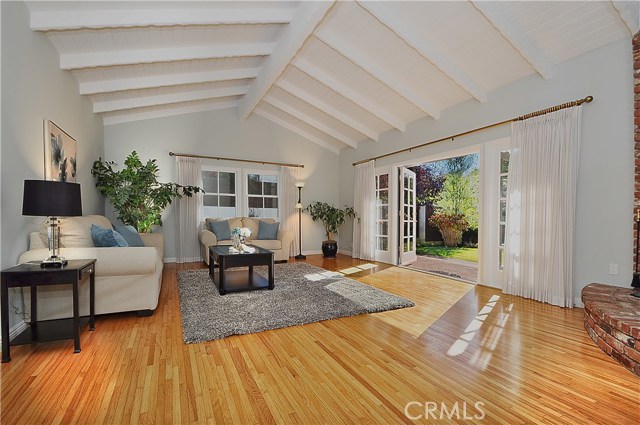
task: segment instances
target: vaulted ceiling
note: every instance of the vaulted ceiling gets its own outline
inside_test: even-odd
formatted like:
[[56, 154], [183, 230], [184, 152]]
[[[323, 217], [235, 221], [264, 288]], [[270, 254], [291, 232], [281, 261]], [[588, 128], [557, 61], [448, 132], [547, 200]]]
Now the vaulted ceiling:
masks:
[[639, 31], [639, 3], [635, 1], [515, 2], [428, 1], [420, 2], [367, 1], [351, 2], [111, 2], [95, 1], [91, 2], [29, 2], [32, 30], [45, 32], [60, 55], [60, 68], [73, 73], [79, 83], [79, 93], [92, 99], [94, 112], [103, 115], [105, 125], [224, 108], [236, 108], [241, 119], [255, 113], [334, 152], [346, 147], [356, 148], [359, 142], [372, 139], [377, 141], [382, 133], [394, 129], [403, 132], [408, 123], [427, 116], [437, 121], [445, 109], [472, 98], [484, 104], [492, 91], [531, 74], [552, 79], [554, 65]]

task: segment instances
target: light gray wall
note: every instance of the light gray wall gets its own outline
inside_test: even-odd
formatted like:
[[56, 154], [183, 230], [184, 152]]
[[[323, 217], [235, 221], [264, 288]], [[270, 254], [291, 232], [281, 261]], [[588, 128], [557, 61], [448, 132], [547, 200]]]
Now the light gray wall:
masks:
[[[168, 155], [169, 151], [205, 155], [303, 164], [302, 177], [307, 182], [302, 192], [302, 201], [306, 205], [313, 201], [324, 201], [336, 205], [338, 198], [338, 156], [292, 132], [254, 114], [247, 120], [238, 120], [236, 109], [227, 109], [105, 126], [105, 159], [122, 164], [127, 155], [136, 150], [143, 161], [157, 159], [161, 181], [175, 181], [175, 158]], [[303, 251], [319, 251], [324, 235], [321, 223], [314, 223], [305, 214], [302, 225]], [[165, 239], [165, 258], [172, 259], [176, 257], [176, 225], [173, 204], [163, 214], [163, 231]], [[246, 163], [206, 160], [203, 165], [218, 165], [222, 167], [278, 169], [277, 167]], [[112, 218], [116, 216], [111, 206], [107, 204], [107, 215]]]
[[[2, 58], [1, 85], [1, 99], [2, 107], [0, 148], [2, 181], [1, 186], [1, 264], [4, 268], [15, 264], [20, 254], [28, 249], [28, 236], [31, 231], [37, 230], [43, 218], [21, 216], [23, 180], [28, 179], [42, 179], [44, 175], [44, 156], [43, 123], [44, 119], [51, 119], [78, 140], [78, 181], [82, 186], [83, 213], [88, 214], [104, 213], [104, 203], [101, 195], [96, 191], [90, 171], [92, 162], [104, 153], [102, 118], [93, 114], [90, 100], [79, 96], [77, 82], [71, 73], [60, 71], [58, 54], [45, 35], [30, 31], [28, 9], [23, 2], [1, 2], [1, 54]], [[16, 317], [12, 317], [11, 326], [15, 323]]]
[[[577, 202], [575, 249], [575, 296], [579, 298], [582, 287], [592, 282], [600, 282], [623, 286], [630, 286], [632, 274], [632, 232], [634, 170], [633, 151], [633, 90], [631, 36], [566, 62], [553, 68], [553, 78], [547, 81], [538, 76], [532, 76], [491, 93], [486, 104], [470, 101], [443, 111], [441, 119], [437, 121], [427, 118], [411, 123], [404, 134], [396, 130], [385, 133], [378, 142], [361, 143], [357, 151], [344, 150], [340, 157], [340, 204], [353, 202], [354, 169], [352, 162], [447, 136], [590, 95], [594, 95], [595, 101], [583, 108], [583, 137], [580, 160]], [[509, 125], [497, 128], [378, 161], [377, 166], [428, 155], [504, 137], [510, 134]], [[619, 263], [619, 276], [609, 275], [609, 263]], [[341, 244], [351, 241], [351, 233], [345, 228], [341, 235]]]

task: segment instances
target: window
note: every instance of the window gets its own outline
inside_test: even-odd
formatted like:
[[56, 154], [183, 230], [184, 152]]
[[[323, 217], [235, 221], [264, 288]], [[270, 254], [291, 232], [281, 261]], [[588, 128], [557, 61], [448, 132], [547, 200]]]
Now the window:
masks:
[[500, 154], [499, 187], [499, 235], [498, 258], [498, 266], [500, 270], [504, 270], [504, 250], [506, 234], [507, 206], [508, 176], [510, 153], [509, 151], [502, 151]]
[[203, 196], [203, 208], [204, 217], [221, 218], [229, 218], [238, 216], [237, 199], [237, 188], [236, 181], [237, 172], [233, 170], [227, 170], [203, 168], [202, 174], [203, 180], [203, 188], [205, 192]]
[[247, 172], [246, 176], [247, 190], [247, 216], [251, 217], [272, 218], [279, 218], [279, 179], [278, 175], [274, 173], [264, 172], [259, 172]]

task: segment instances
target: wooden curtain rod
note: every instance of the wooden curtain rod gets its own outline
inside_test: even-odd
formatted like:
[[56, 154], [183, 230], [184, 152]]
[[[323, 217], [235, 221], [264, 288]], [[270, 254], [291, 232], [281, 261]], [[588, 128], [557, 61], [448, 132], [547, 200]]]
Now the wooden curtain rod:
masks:
[[264, 161], [253, 160], [230, 158], [222, 157], [218, 157], [203, 155], [192, 154], [180, 153], [169, 152], [169, 156], [173, 156], [188, 157], [206, 159], [222, 160], [252, 163], [273, 165], [293, 167], [304, 168], [304, 164], [293, 164], [276, 162]]
[[453, 141], [455, 138], [463, 136], [516, 121], [520, 121], [541, 115], [567, 108], [581, 105], [584, 103], [589, 103], [593, 101], [593, 96], [588, 96], [583, 99], [579, 99], [574, 101], [561, 104], [548, 108], [496, 123], [488, 125], [450, 136], [434, 140], [418, 145], [377, 156], [355, 162], [352, 165], [354, 166], [371, 161], [402, 153], [407, 152], [433, 144], [449, 140]]

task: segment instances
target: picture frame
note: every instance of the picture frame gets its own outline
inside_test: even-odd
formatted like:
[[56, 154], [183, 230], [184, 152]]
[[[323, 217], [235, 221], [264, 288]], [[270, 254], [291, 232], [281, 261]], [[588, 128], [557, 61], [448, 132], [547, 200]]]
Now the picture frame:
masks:
[[44, 179], [49, 180], [69, 182], [77, 182], [77, 141], [59, 126], [51, 120], [44, 120]]

